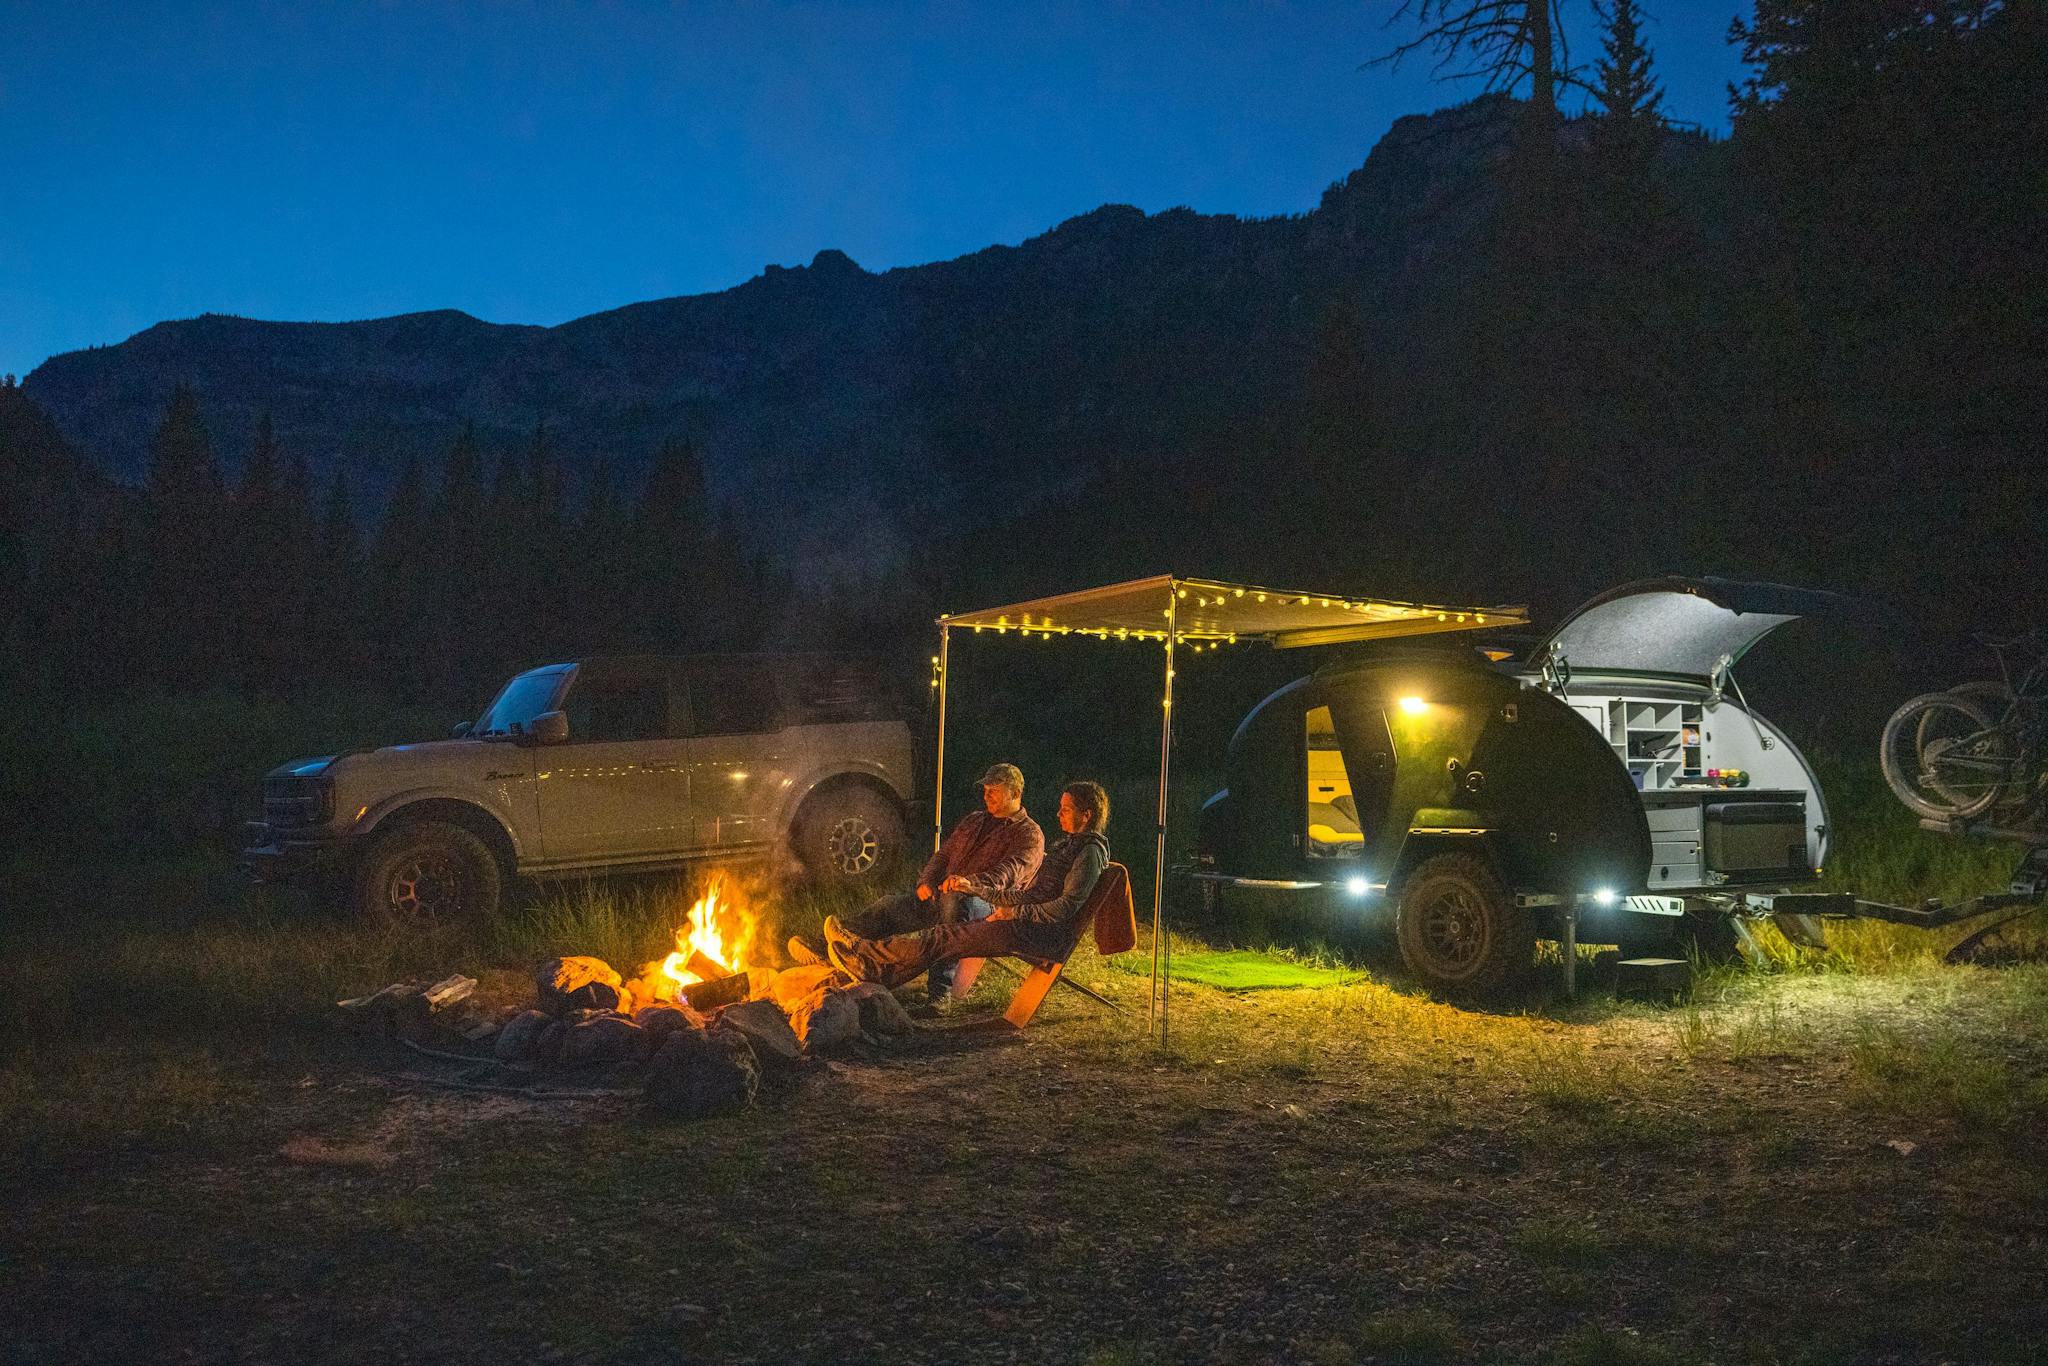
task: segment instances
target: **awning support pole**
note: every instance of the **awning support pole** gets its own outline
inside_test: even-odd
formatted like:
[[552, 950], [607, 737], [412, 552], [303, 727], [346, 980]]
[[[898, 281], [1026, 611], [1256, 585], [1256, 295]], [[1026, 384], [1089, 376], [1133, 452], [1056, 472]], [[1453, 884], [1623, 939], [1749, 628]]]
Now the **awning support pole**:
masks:
[[942, 806], [947, 710], [949, 648], [950, 628], [942, 624], [940, 647], [937, 664], [938, 707], [935, 774], [932, 800], [934, 825], [932, 850], [937, 851], [943, 839]]
[[1563, 973], [1563, 994], [1568, 999], [1575, 998], [1575, 984], [1577, 949], [1578, 894], [1574, 893], [1565, 897], [1563, 906], [1560, 945]]
[[1165, 1048], [1169, 1032], [1170, 948], [1163, 919], [1163, 906], [1172, 730], [1172, 709], [1175, 674], [1174, 662], [1177, 639], [1177, 582], [1169, 578], [1167, 589], [1164, 689], [1162, 701], [1161, 754], [1157, 816], [1153, 920], [1153, 964], [1152, 1009], [1156, 1014], [1160, 1046]]

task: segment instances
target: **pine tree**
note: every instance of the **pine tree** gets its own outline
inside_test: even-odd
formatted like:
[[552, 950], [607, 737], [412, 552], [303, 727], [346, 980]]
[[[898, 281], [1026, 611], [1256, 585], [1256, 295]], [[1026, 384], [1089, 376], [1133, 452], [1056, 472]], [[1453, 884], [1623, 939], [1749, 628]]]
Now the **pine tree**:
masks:
[[286, 621], [300, 585], [290, 573], [292, 552], [283, 506], [279, 451], [272, 420], [266, 411], [258, 420], [233, 506], [233, 532], [229, 546], [233, 568], [228, 585], [236, 627], [235, 638], [242, 643], [242, 685], [249, 690], [267, 690], [282, 682], [291, 647]]
[[1642, 10], [1636, 0], [1612, 0], [1609, 6], [1594, 5], [1603, 25], [1603, 57], [1595, 65], [1597, 81], [1592, 94], [1603, 113], [1596, 125], [1596, 139], [1625, 173], [1639, 173], [1655, 155], [1665, 126], [1660, 110], [1664, 92], [1652, 73], [1652, 56], [1641, 37]]
[[345, 471], [337, 467], [330, 478], [317, 533], [318, 572], [312, 576], [307, 631], [309, 660], [333, 682], [358, 683], [365, 679], [366, 662], [363, 657], [363, 575], [362, 544]]
[[659, 449], [634, 513], [632, 532], [633, 583], [630, 628], [650, 644], [667, 648], [704, 637], [704, 605], [718, 596], [713, 590], [717, 567], [712, 563], [710, 518], [704, 473], [696, 448], [688, 441], [668, 441]]
[[422, 609], [428, 619], [442, 624], [447, 645], [427, 662], [436, 696], [465, 695], [479, 685], [476, 675], [493, 670], [497, 659], [487, 634], [461, 629], [461, 623], [475, 620], [486, 608], [489, 589], [489, 549], [481, 452], [472, 422], [466, 422], [450, 447], [444, 461], [442, 479], [430, 513], [431, 536], [436, 545], [436, 567], [424, 582]]
[[427, 645], [439, 628], [427, 618], [428, 582], [434, 571], [425, 480], [418, 458], [409, 455], [402, 465], [370, 552], [366, 593], [369, 639], [376, 644], [380, 677], [397, 692], [415, 698], [429, 694], [436, 679], [428, 678]]
[[229, 504], [216, 457], [193, 390], [182, 383], [174, 389], [152, 441], [147, 498], [145, 553], [147, 567], [140, 626], [153, 667], [150, 672], [156, 683], [179, 690], [219, 684], [225, 646], [242, 638], [232, 629], [222, 589], [229, 566]]

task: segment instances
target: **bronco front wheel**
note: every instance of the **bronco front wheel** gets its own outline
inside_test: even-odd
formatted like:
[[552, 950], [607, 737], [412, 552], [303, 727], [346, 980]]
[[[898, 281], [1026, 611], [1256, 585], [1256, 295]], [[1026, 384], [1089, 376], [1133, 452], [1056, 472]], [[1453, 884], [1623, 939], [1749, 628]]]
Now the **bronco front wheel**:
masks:
[[398, 927], [481, 921], [498, 910], [502, 877], [496, 857], [480, 837], [458, 825], [441, 821], [420, 821], [378, 835], [357, 866], [353, 898], [356, 911], [367, 919]]

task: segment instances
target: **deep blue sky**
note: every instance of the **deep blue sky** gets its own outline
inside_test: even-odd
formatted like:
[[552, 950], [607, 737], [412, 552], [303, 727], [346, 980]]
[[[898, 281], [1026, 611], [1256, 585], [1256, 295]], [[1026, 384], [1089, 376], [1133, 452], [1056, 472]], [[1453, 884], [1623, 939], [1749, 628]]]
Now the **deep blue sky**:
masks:
[[[110, 4], [87, 0], [12, 0], [0, 5], [0, 371], [23, 373], [54, 352], [121, 340], [156, 321], [214, 310], [274, 319], [348, 319], [451, 306], [493, 321], [550, 323], [644, 299], [721, 289], [835, 246], [874, 271], [1018, 241], [1108, 201], [1258, 216], [1303, 211], [1362, 159], [1394, 118], [1460, 100], [1477, 89], [1430, 83], [1427, 62], [1360, 72], [1359, 62], [1387, 49], [1392, 2], [1063, 4], [489, 3]], [[1723, 36], [1736, 4], [1650, 0], [1651, 29], [1672, 115], [1720, 130], [1736, 61]], [[1565, 0], [1577, 28], [1587, 31], [1586, 0]], [[1593, 57], [1589, 33], [1572, 56]]]

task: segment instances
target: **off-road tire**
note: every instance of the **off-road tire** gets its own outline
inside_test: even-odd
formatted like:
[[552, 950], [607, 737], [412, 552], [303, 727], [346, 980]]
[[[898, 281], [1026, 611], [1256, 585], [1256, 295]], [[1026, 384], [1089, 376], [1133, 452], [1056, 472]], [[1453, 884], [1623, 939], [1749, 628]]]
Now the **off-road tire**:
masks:
[[806, 804], [793, 832], [792, 849], [804, 877], [814, 882], [845, 885], [867, 882], [896, 863], [905, 851], [906, 837], [902, 815], [894, 803], [867, 786], [845, 785], [813, 797]]
[[426, 928], [439, 924], [476, 923], [490, 918], [500, 907], [504, 874], [492, 849], [472, 831], [446, 821], [422, 820], [377, 835], [356, 865], [352, 894], [354, 908], [363, 918], [389, 926]]
[[[1981, 699], [1960, 693], [1936, 693], [1917, 696], [1899, 707], [1885, 724], [1880, 749], [1881, 769], [1888, 785], [1903, 804], [1919, 815], [1940, 820], [1968, 820], [1991, 808], [2005, 791], [2005, 782], [1991, 782], [1979, 787], [1944, 786], [1937, 776], [1924, 780], [1930, 721], [1963, 718], [1983, 744], [2009, 746]], [[1970, 739], [1967, 733], [1950, 742]]]
[[1528, 911], [1516, 904], [1486, 860], [1469, 854], [1446, 853], [1425, 860], [1403, 881], [1396, 916], [1396, 937], [1401, 956], [1409, 971], [1433, 991], [1457, 997], [1480, 997], [1495, 993], [1527, 973], [1533, 961], [1534, 925]]

